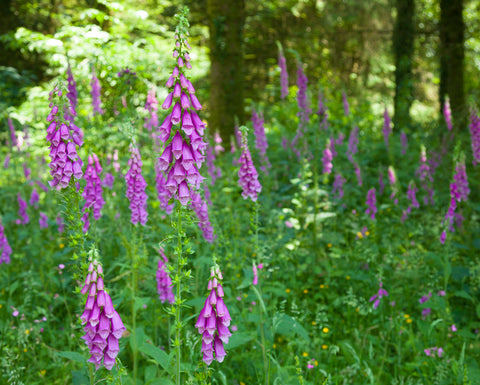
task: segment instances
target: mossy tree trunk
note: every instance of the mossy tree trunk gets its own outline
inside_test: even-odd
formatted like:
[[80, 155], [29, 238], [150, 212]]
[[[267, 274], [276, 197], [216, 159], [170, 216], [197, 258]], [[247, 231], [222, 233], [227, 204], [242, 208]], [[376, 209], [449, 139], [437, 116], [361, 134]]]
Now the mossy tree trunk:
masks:
[[413, 100], [413, 85], [412, 66], [414, 50], [414, 40], [415, 36], [414, 27], [414, 15], [415, 5], [414, 0], [396, 0], [396, 11], [397, 13], [393, 37], [393, 45], [395, 60], [395, 83], [394, 110], [394, 116], [393, 120], [394, 126], [397, 130], [401, 130], [411, 122], [410, 110]]
[[240, 124], [244, 124], [244, 102], [243, 98], [244, 78], [243, 32], [245, 19], [245, 0], [234, 0], [230, 1], [220, 0], [207, 0], [207, 7], [210, 38], [209, 42], [211, 67], [210, 71], [209, 130], [212, 133], [218, 130], [225, 143], [230, 143], [230, 138], [234, 133], [235, 117], [237, 117]]
[[454, 125], [460, 125], [464, 123], [466, 115], [464, 85], [464, 33], [465, 27], [463, 19], [463, 0], [440, 0], [440, 82], [439, 95], [441, 111], [443, 111], [445, 99], [448, 94], [452, 111], [453, 121]]

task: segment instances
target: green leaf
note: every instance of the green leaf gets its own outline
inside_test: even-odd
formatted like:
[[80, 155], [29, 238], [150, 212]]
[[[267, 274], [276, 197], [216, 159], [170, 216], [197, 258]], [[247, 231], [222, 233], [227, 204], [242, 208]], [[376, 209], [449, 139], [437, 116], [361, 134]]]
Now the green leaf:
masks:
[[149, 344], [143, 344], [139, 349], [139, 351], [151, 357], [165, 370], [170, 373], [171, 369], [169, 363], [169, 356], [162, 350], [161, 349]]
[[59, 351], [61, 352], [57, 352], [57, 355], [64, 358], [70, 359], [70, 360], [84, 364], [86, 363], [87, 359], [81, 354], [77, 352], [69, 351]]
[[233, 349], [246, 343], [252, 340], [254, 337], [252, 333], [244, 332], [235, 332], [237, 333], [233, 333], [229, 340], [228, 345], [227, 343], [226, 348], [231, 349]]
[[297, 334], [303, 338], [307, 341], [309, 341], [309, 337], [307, 331], [293, 318], [285, 314], [281, 314], [274, 317], [273, 322], [273, 326], [274, 332], [287, 336], [293, 337]]
[[81, 371], [72, 371], [72, 384], [75, 385], [81, 385], [88, 384], [90, 381], [88, 377], [85, 369]]
[[453, 294], [454, 296], [464, 298], [469, 300], [473, 302], [474, 302], [474, 299], [466, 292], [462, 290], [461, 291], [457, 291]]

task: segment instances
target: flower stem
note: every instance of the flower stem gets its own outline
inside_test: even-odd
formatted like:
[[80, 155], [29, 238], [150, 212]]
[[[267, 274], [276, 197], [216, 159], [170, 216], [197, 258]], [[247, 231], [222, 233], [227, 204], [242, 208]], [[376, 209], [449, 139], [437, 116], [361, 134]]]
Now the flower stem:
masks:
[[176, 275], [175, 279], [176, 283], [175, 314], [175, 339], [174, 344], [176, 351], [176, 385], [181, 385], [181, 375], [180, 371], [181, 359], [181, 341], [180, 343], [181, 335], [181, 280], [183, 263], [182, 258], [182, 211], [182, 207], [180, 204], [177, 212], [178, 216], [177, 229], [177, 248], [176, 252], [177, 256], [176, 267]]

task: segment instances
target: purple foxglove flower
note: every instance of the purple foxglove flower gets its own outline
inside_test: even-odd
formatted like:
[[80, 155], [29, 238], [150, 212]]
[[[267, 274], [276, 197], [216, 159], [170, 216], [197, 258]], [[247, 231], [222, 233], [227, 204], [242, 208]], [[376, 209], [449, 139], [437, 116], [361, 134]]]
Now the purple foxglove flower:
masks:
[[172, 104], [173, 98], [173, 92], [172, 92], [170, 93], [169, 93], [164, 102], [162, 105], [162, 109], [164, 109], [166, 110], [170, 108]]
[[389, 143], [389, 137], [392, 131], [391, 124], [391, 119], [389, 115], [388, 110], [389, 109], [385, 108], [384, 115], [384, 119], [383, 132], [385, 145], [388, 149]]
[[[85, 200], [85, 204], [83, 208], [83, 215], [82, 219], [84, 223], [84, 232], [88, 231], [89, 225], [89, 215], [87, 211], [88, 208], [92, 208], [94, 219], [99, 220], [101, 216], [101, 210], [105, 203], [102, 195], [103, 191], [102, 187], [103, 183], [100, 176], [102, 170], [97, 156], [94, 154], [88, 157], [88, 163], [85, 174], [86, 185], [82, 194], [82, 195]], [[71, 172], [73, 172], [73, 168], [71, 165]]]
[[17, 223], [21, 224], [25, 224], [29, 223], [29, 217], [26, 211], [27, 207], [27, 202], [21, 198], [21, 196], [19, 192], [17, 195], [17, 198], [19, 206], [19, 215], [21, 218], [21, 220], [17, 220]]
[[176, 98], [180, 98], [182, 93], [181, 92], [181, 87], [180, 83], [177, 82], [174, 87], [173, 93], [173, 97]]
[[155, 95], [155, 88], [150, 89], [147, 94], [147, 99], [145, 105], [145, 110], [147, 110], [149, 114], [145, 119], [144, 127], [150, 132], [154, 129], [156, 129], [159, 123], [158, 121], [158, 117], [157, 113], [158, 109], [158, 102]]
[[327, 145], [323, 153], [322, 161], [323, 165], [323, 174], [327, 174], [325, 175], [331, 174], [333, 166], [332, 161], [333, 161], [333, 157], [332, 153], [330, 149], [330, 142], [328, 139], [327, 144]]
[[48, 218], [42, 211], [40, 214], [39, 224], [40, 228], [48, 228]]
[[65, 107], [64, 115], [65, 119], [73, 123], [74, 119], [76, 115], [77, 99], [78, 95], [76, 87], [76, 83], [74, 79], [73, 74], [71, 70], [70, 64], [68, 62], [67, 73], [67, 91], [66, 95], [70, 103], [69, 103], [68, 107]]
[[297, 99], [297, 103], [299, 110], [298, 115], [300, 119], [300, 125], [303, 127], [308, 123], [309, 119], [309, 115], [312, 111], [309, 107], [309, 102], [307, 92], [308, 83], [308, 79], [303, 70], [303, 65], [299, 62], [297, 64], [297, 84], [298, 88]]
[[451, 108], [450, 107], [449, 99], [450, 98], [446, 97], [443, 108], [443, 113], [446, 124], [449, 131], [451, 131], [453, 127], [452, 122]]
[[125, 176], [125, 179], [127, 187], [126, 196], [130, 202], [131, 216], [131, 223], [136, 225], [139, 221], [142, 225], [146, 225], [148, 214], [146, 210], [147, 204], [147, 197], [145, 190], [147, 185], [142, 175], [142, 163], [140, 154], [137, 147], [132, 143], [130, 146], [131, 157], [128, 163], [130, 167]]
[[189, 111], [184, 111], [182, 119], [182, 129], [186, 135], [191, 136], [195, 128], [193, 123], [192, 120], [191, 115]]
[[256, 201], [258, 198], [258, 193], [260, 193], [262, 188], [258, 180], [258, 174], [253, 163], [248, 147], [246, 127], [244, 133], [242, 136], [242, 152], [239, 160], [240, 168], [238, 173], [239, 179], [238, 183], [242, 189], [242, 197], [245, 199], [249, 198], [253, 201]]
[[225, 305], [223, 299], [224, 292], [221, 283], [223, 278], [218, 266], [211, 267], [211, 276], [208, 285], [210, 292], [200, 313], [195, 326], [202, 336], [202, 346], [203, 360], [208, 366], [214, 359], [222, 363], [226, 354], [223, 343], [227, 344], [231, 333], [228, 328], [231, 319], [228, 310]]
[[258, 151], [260, 155], [261, 162], [261, 167], [262, 171], [265, 171], [272, 166], [271, 165], [266, 154], [267, 149], [268, 145], [267, 139], [265, 133], [263, 113], [257, 114], [254, 108], [252, 110], [252, 120], [255, 139], [255, 147]]
[[96, 71], [92, 68], [91, 79], [91, 84], [90, 82], [91, 89], [91, 93], [93, 110], [93, 114], [95, 117], [95, 114], [103, 115], [104, 113], [103, 109], [101, 107], [101, 101], [100, 97], [101, 93], [101, 88], [99, 80], [96, 75]]
[[10, 130], [11, 146], [17, 146], [17, 137], [16, 133], [15, 128], [12, 121], [10, 117], [8, 117], [7, 122]]
[[419, 208], [420, 206], [418, 202], [416, 197], [416, 193], [418, 190], [414, 182], [412, 180], [409, 184], [407, 192], [407, 197], [410, 201], [411, 202], [410, 207]]
[[478, 115], [477, 111], [472, 110], [470, 116], [470, 122], [469, 126], [471, 138], [471, 144], [473, 156], [473, 165], [476, 165], [480, 163], [480, 118]]
[[38, 192], [36, 188], [33, 188], [30, 198], [29, 203], [31, 206], [35, 206], [38, 207], [39, 197], [39, 196]]
[[454, 176], [454, 180], [456, 184], [458, 193], [457, 201], [468, 201], [468, 196], [470, 192], [466, 170], [465, 163], [466, 162], [462, 161], [457, 163], [456, 168], [455, 167], [456, 172]]
[[166, 187], [166, 178], [163, 172], [160, 167], [160, 159], [159, 157], [155, 165], [156, 175], [156, 185], [157, 195], [160, 202], [160, 206], [167, 214], [171, 214], [173, 208], [173, 204], [169, 204], [169, 200], [172, 198], [172, 194], [170, 192]]
[[288, 95], [289, 91], [288, 86], [288, 80], [287, 63], [282, 49], [279, 49], [279, 55], [278, 62], [280, 69], [280, 73], [281, 95], [281, 99], [285, 99]]
[[347, 154], [348, 159], [353, 163], [353, 155], [355, 155], [358, 151], [359, 134], [359, 130], [358, 126], [354, 126], [354, 128], [350, 131], [348, 147]]
[[198, 219], [198, 225], [202, 233], [204, 238], [207, 242], [212, 243], [214, 239], [214, 233], [213, 228], [209, 219], [208, 207], [206, 203], [202, 199], [200, 193], [194, 191], [191, 195], [192, 200], [191, 201], [191, 205]]
[[419, 300], [419, 303], [422, 304], [426, 303], [432, 296], [432, 293], [430, 292], [429, 291], [428, 295], [426, 295], [422, 296]]
[[335, 174], [335, 178], [333, 183], [332, 186], [332, 193], [334, 197], [334, 199], [336, 199], [340, 200], [344, 195], [343, 185], [345, 184], [346, 180], [341, 174]]
[[375, 215], [377, 211], [376, 204], [376, 197], [375, 192], [376, 192], [375, 188], [371, 188], [367, 193], [367, 197], [366, 204], [368, 207], [365, 211], [367, 215], [369, 214], [371, 219], [375, 220]]
[[252, 267], [253, 275], [254, 275], [252, 284], [255, 286], [256, 285], [258, 285], [258, 272], [257, 267], [254, 261]]
[[397, 181], [395, 171], [393, 167], [391, 166], [389, 166], [388, 171], [388, 177], [389, 183], [391, 187], [392, 193], [391, 191], [390, 199], [394, 201], [395, 204], [399, 203], [398, 202], [398, 198], [396, 198], [396, 194], [398, 191], [396, 184]]
[[157, 284], [157, 291], [159, 295], [159, 298], [163, 304], [166, 300], [171, 304], [173, 304], [175, 300], [174, 295], [172, 289], [173, 285], [170, 277], [168, 273], [166, 264], [168, 263], [168, 260], [164, 253], [162, 248], [160, 248], [159, 252], [161, 256], [158, 262], [158, 266], [156, 274]]
[[369, 299], [369, 302], [374, 302], [373, 308], [375, 309], [379, 306], [381, 298], [384, 297], [388, 296], [388, 292], [384, 289], [383, 288], [383, 284], [380, 280], [379, 284], [379, 288], [378, 292]]
[[[119, 351], [119, 347], [118, 340], [126, 329], [118, 313], [114, 310], [110, 296], [104, 290], [98, 291], [96, 290], [99, 285], [103, 286], [103, 269], [97, 258], [97, 250], [92, 250], [89, 254], [89, 259], [90, 263], [89, 270], [91, 270], [87, 276], [82, 294], [89, 293], [84, 312], [80, 318], [82, 322], [86, 334], [82, 337], [89, 349], [91, 356], [88, 362], [94, 363], [97, 370], [103, 365], [107, 370], [111, 370], [115, 363], [115, 359]], [[95, 279], [91, 278], [94, 275]]]
[[216, 167], [215, 164], [215, 153], [210, 145], [208, 145], [206, 152], [206, 159], [207, 169], [211, 179], [211, 185], [214, 185], [216, 179], [221, 177], [222, 176], [221, 169]]
[[421, 186], [423, 190], [428, 194], [424, 196], [424, 203], [428, 204], [430, 198], [430, 202], [433, 206], [434, 202], [433, 197], [434, 193], [433, 186], [433, 181], [434, 181], [432, 172], [427, 160], [426, 150], [424, 146], [422, 146], [421, 149], [420, 161], [420, 165], [416, 171], [416, 176], [421, 182]]
[[9, 264], [11, 261], [10, 256], [12, 252], [12, 250], [8, 242], [2, 222], [0, 220], [0, 264], [4, 264], [2, 263]]

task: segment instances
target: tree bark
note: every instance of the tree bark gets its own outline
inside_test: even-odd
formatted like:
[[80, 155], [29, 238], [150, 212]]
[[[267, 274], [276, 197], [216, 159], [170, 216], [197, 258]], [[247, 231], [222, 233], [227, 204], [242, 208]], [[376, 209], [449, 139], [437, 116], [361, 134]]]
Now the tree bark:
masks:
[[412, 66], [414, 50], [414, 40], [415, 36], [414, 25], [414, 13], [415, 5], [414, 0], [396, 0], [396, 5], [397, 15], [394, 29], [393, 40], [393, 45], [395, 60], [395, 79], [394, 116], [393, 120], [394, 126], [398, 131], [411, 123], [410, 109], [413, 101], [413, 87]]
[[240, 124], [244, 124], [244, 102], [243, 98], [244, 80], [244, 66], [243, 33], [245, 18], [245, 0], [234, 0], [230, 1], [220, 0], [208, 0], [207, 4], [210, 38], [209, 42], [211, 67], [210, 72], [209, 128], [210, 132], [219, 131], [222, 138], [226, 143], [230, 143], [230, 138], [234, 133], [235, 117]]
[[448, 95], [452, 112], [453, 121], [454, 125], [462, 124], [465, 120], [466, 115], [465, 106], [464, 79], [464, 33], [465, 27], [463, 19], [463, 0], [440, 0], [440, 80], [439, 95], [441, 112], [442, 114], [446, 95]]

